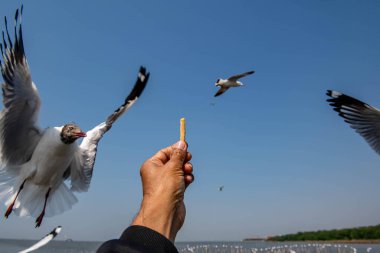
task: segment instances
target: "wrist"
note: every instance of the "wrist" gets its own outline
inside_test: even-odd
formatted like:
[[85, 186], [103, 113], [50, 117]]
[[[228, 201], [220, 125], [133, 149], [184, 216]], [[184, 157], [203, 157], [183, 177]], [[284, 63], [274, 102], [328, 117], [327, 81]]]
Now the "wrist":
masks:
[[175, 205], [166, 203], [168, 202], [161, 198], [152, 198], [160, 201], [153, 201], [148, 197], [144, 197], [141, 206], [139, 213], [136, 216], [131, 225], [138, 225], [147, 227], [161, 234], [173, 242], [175, 238], [176, 232], [172, 231], [173, 223], [175, 212]]

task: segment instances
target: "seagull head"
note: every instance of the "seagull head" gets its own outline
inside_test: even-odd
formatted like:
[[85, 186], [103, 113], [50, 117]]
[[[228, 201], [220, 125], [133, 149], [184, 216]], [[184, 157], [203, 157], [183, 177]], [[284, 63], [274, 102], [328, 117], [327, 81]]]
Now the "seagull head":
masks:
[[215, 86], [220, 86], [221, 84], [220, 83], [220, 79], [217, 79], [216, 84], [215, 82]]
[[75, 142], [78, 138], [85, 137], [86, 137], [86, 133], [82, 132], [82, 130], [76, 125], [71, 123], [63, 126], [63, 127], [60, 134], [61, 138], [61, 141], [66, 144], [70, 144]]

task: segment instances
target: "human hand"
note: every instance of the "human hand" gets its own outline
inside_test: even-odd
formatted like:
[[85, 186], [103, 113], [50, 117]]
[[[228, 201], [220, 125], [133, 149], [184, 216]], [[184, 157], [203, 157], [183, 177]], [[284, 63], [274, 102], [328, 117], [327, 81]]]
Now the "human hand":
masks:
[[194, 178], [192, 165], [189, 161], [191, 160], [191, 155], [187, 150], [187, 144], [180, 140], [179, 142], [161, 150], [152, 157], [145, 161], [140, 170], [143, 187], [143, 198], [140, 210], [131, 225], [140, 225], [148, 227], [160, 233], [169, 239], [174, 242], [177, 233], [182, 226], [184, 222], [186, 212], [184, 202], [184, 193], [187, 186], [193, 182]]

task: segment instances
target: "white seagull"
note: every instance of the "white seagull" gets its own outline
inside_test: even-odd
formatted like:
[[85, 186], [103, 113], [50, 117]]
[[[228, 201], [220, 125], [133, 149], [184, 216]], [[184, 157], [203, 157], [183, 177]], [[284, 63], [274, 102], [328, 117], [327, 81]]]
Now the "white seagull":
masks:
[[42, 239], [30, 247], [26, 249], [19, 252], [20, 253], [28, 253], [36, 250], [40, 248], [48, 243], [52, 240], [59, 234], [62, 229], [62, 227], [60, 226], [58, 226], [48, 234], [42, 238]]
[[[0, 44], [3, 61], [0, 65], [4, 82], [2, 86], [4, 107], [0, 114], [0, 197], [7, 207], [5, 214], [6, 218], [13, 212], [20, 216], [31, 216], [36, 218], [36, 227], [40, 226], [44, 216], [52, 216], [63, 212], [71, 208], [78, 201], [73, 192], [83, 192], [88, 190], [91, 180], [99, 141], [117, 119], [135, 103], [143, 91], [149, 78], [149, 74], [144, 67], [140, 67], [140, 71], [134, 87], [122, 105], [111, 114], [106, 120], [89, 131], [85, 133], [75, 124], [67, 124], [57, 127], [50, 127], [46, 129], [40, 129], [37, 125], [40, 103], [40, 98], [35, 84], [33, 83], [25, 54], [22, 35], [21, 20], [18, 25], [19, 9], [15, 16], [15, 38], [13, 44], [9, 36], [6, 19], [5, 20], [7, 42], [3, 33], [3, 45]], [[77, 138], [84, 138], [79, 146], [76, 142]], [[70, 187], [66, 185], [65, 181], [70, 181]], [[20, 21], [22, 12], [21, 6], [20, 15]]]
[[352, 97], [348, 96], [337, 91], [327, 90], [327, 95], [331, 97], [331, 98], [327, 100], [330, 104], [348, 124], [359, 133], [376, 152], [380, 155], [380, 110], [365, 103]]
[[220, 86], [220, 88], [214, 96], [215, 97], [216, 97], [222, 94], [232, 87], [236, 87], [243, 86], [243, 83], [237, 80], [243, 77], [253, 74], [256, 71], [250, 71], [244, 73], [232, 76], [226, 79], [217, 79], [215, 86]]

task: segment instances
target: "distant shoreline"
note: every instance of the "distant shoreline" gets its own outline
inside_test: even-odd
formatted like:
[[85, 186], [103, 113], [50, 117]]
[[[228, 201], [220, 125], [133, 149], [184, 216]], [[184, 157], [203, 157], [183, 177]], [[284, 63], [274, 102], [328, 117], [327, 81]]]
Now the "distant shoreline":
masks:
[[246, 238], [241, 241], [270, 241], [264, 238]]

